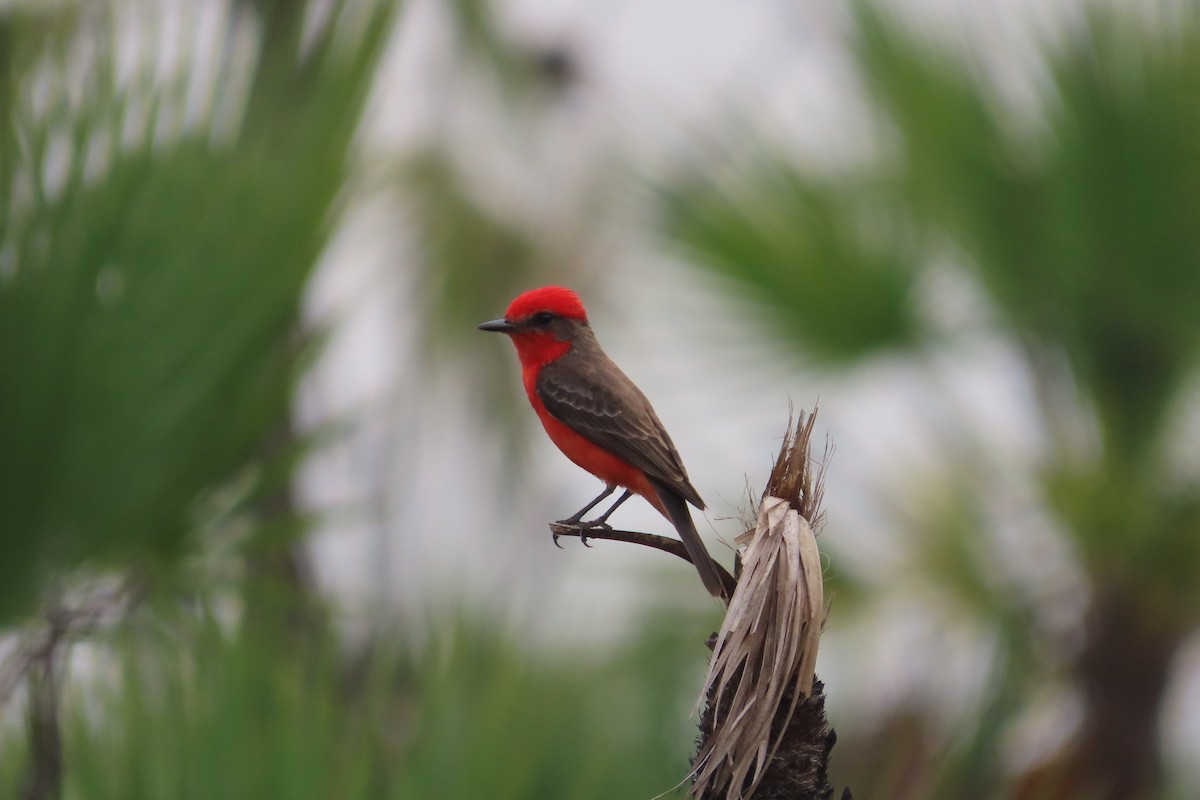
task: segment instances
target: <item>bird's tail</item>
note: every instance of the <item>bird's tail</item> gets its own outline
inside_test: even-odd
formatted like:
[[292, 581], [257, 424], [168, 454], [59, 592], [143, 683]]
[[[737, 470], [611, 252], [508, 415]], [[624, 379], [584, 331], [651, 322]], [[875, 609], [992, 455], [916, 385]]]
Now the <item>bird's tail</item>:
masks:
[[650, 480], [663, 507], [664, 512], [675, 528], [683, 544], [705, 587], [712, 596], [728, 601], [729, 595], [716, 565], [705, 547], [693, 521], [685, 500], [669, 487], [658, 481]]

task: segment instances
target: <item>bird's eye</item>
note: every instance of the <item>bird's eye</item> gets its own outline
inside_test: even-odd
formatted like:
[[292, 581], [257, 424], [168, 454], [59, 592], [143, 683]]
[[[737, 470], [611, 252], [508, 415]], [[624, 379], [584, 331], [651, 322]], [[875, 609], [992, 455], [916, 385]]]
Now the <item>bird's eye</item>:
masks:
[[547, 326], [554, 320], [554, 315], [547, 311], [536, 313], [532, 318], [533, 323], [538, 326]]

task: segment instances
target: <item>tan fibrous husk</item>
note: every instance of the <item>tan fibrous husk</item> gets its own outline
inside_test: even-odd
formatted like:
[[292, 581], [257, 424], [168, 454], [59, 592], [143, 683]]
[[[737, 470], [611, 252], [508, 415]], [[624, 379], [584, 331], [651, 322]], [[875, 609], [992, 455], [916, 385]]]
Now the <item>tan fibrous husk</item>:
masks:
[[789, 427], [759, 508], [754, 529], [738, 539], [743, 567], [715, 646], [704, 689], [713, 721], [711, 734], [701, 743], [692, 797], [748, 800], [756, 789], [799, 704], [811, 693], [820, 634], [825, 615], [821, 564], [812, 521], [820, 518], [821, 477], [809, 468], [809, 445], [816, 411], [811, 415], [802, 414]]

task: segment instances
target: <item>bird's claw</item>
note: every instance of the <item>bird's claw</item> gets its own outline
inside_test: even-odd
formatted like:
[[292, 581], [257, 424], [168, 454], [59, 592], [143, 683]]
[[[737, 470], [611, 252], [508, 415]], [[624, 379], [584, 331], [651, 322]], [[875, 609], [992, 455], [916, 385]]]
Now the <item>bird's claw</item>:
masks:
[[589, 541], [588, 531], [611, 531], [613, 527], [603, 520], [584, 522], [573, 519], [560, 520], [553, 524], [551, 533], [553, 543], [562, 550], [562, 546], [559, 542], [559, 537], [569, 534], [559, 532], [556, 527], [570, 528], [575, 531], [582, 544], [587, 547], [592, 547]]
[[592, 546], [587, 542], [588, 538], [585, 531], [603, 531], [608, 532], [613, 529], [607, 522], [600, 520], [597, 521], [581, 523], [578, 525], [580, 540], [587, 548]]

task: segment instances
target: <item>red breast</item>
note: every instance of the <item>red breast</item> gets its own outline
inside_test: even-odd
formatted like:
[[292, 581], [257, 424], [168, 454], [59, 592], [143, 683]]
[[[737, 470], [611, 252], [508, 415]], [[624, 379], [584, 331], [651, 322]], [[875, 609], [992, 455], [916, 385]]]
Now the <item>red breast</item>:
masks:
[[542, 364], [526, 368], [523, 363], [522, 377], [527, 395], [534, 410], [552, 441], [574, 463], [609, 484], [625, 487], [640, 495], [666, 517], [665, 511], [655, 491], [643, 471], [631, 465], [612, 453], [598, 446], [551, 415], [537, 394], [536, 387], [537, 376]]

